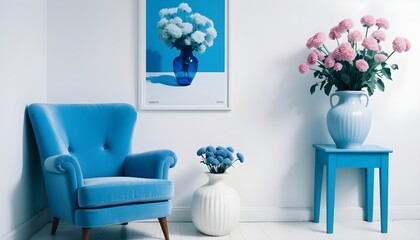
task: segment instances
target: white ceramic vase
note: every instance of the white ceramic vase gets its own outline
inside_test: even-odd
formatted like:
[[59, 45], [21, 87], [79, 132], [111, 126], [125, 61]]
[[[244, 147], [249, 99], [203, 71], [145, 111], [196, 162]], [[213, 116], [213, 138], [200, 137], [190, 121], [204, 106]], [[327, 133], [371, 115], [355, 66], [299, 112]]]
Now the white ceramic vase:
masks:
[[[327, 124], [329, 132], [337, 147], [340, 148], [360, 148], [367, 136], [369, 132], [371, 124], [371, 112], [368, 107], [369, 99], [368, 95], [362, 91], [337, 91], [330, 96], [330, 102], [331, 108], [327, 115]], [[336, 105], [334, 105], [332, 100], [334, 96], [338, 96], [338, 101]], [[366, 97], [366, 103], [362, 103], [361, 98]]]
[[240, 201], [239, 196], [236, 190], [226, 184], [223, 180], [226, 177], [227, 173], [221, 174], [206, 173], [209, 179], [207, 183], [196, 190], [193, 195], [191, 212], [192, 216], [192, 220], [197, 229], [204, 234], [215, 236], [222, 236], [230, 233], [235, 228], [239, 221], [240, 211]]

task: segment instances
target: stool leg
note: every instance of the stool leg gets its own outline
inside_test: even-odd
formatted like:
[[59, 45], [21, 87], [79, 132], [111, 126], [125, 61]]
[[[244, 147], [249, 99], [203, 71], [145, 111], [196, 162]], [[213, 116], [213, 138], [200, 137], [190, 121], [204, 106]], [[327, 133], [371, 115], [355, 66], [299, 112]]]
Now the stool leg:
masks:
[[320, 214], [321, 194], [322, 186], [322, 182], [324, 166], [320, 163], [317, 161], [315, 161], [315, 170], [314, 189], [314, 221], [315, 223], [319, 223]]
[[365, 173], [365, 221], [372, 222], [373, 220], [373, 201], [374, 181], [374, 168], [366, 168]]
[[328, 162], [327, 167], [327, 202], [326, 200], [327, 208], [327, 233], [333, 233], [334, 213], [335, 190], [336, 172], [336, 166], [335, 161], [332, 160]]
[[388, 219], [388, 159], [387, 157], [383, 157], [381, 166], [380, 171], [380, 203], [381, 223], [381, 232], [383, 233], [387, 233]]

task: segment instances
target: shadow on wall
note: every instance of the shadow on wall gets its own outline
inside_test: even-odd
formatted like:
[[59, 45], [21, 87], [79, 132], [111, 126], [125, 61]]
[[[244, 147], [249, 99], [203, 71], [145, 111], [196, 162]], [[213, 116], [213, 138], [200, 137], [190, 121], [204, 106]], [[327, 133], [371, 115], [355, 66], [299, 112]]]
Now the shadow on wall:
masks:
[[171, 75], [161, 75], [157, 76], [152, 76], [146, 77], [146, 80], [152, 83], [157, 84], [161, 84], [169, 86], [180, 86], [177, 81], [175, 77]]
[[25, 109], [23, 125], [22, 148], [22, 162], [20, 182], [18, 184], [14, 193], [12, 206], [14, 219], [12, 219], [12, 223], [17, 226], [28, 220], [47, 206], [46, 194], [43, 181], [43, 177], [40, 162], [39, 155], [32, 128], [26, 111]]
[[[146, 72], [153, 72], [157, 73], [161, 72], [161, 65], [162, 57], [159, 52], [150, 49], [146, 49]], [[175, 77], [176, 76], [163, 74], [162, 75], [146, 77], [146, 81], [156, 84], [160, 84], [170, 86], [180, 86], [177, 81]]]
[[[312, 72], [305, 75], [300, 74], [298, 70], [298, 66], [307, 55], [308, 51], [303, 50], [296, 53], [292, 58], [280, 60], [277, 65], [282, 66], [281, 71], [277, 75], [282, 77], [279, 80], [279, 87], [278, 99], [273, 100], [277, 103], [271, 113], [277, 115], [270, 118], [279, 120], [281, 125], [286, 126], [290, 123], [284, 121], [296, 120], [296, 124], [297, 128], [295, 132], [294, 138], [290, 138], [288, 144], [294, 152], [290, 154], [293, 158], [285, 175], [280, 181], [281, 188], [279, 192], [280, 197], [288, 196], [289, 199], [301, 199], [296, 202], [294, 207], [303, 207], [302, 203], [307, 207], [312, 207], [314, 170], [314, 151], [312, 145], [315, 143], [334, 143], [329, 135], [326, 123], [326, 117], [327, 113], [330, 108], [329, 101], [329, 97], [323, 92], [317, 90], [312, 96], [309, 90], [311, 85], [315, 82]], [[346, 192], [358, 191], [353, 188], [358, 187], [356, 182], [346, 183]], [[285, 113], [289, 113], [293, 115], [288, 118], [281, 117]], [[363, 196], [363, 188], [359, 188], [359, 196]], [[359, 170], [357, 178], [363, 178], [362, 174]], [[294, 191], [290, 191], [290, 185], [292, 182]], [[359, 204], [363, 201], [359, 198]]]
[[160, 72], [161, 70], [161, 62], [162, 57], [158, 51], [151, 50], [149, 47], [147, 50], [146, 48], [146, 72]]

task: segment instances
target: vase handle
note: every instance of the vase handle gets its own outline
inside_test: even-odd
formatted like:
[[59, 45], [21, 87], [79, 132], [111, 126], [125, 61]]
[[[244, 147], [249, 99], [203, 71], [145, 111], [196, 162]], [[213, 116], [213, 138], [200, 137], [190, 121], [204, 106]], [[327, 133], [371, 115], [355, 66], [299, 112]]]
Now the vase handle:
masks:
[[360, 98], [364, 96], [366, 98], [366, 102], [365, 107], [367, 107], [369, 103], [369, 99], [368, 95], [364, 92], [362, 92], [359, 97], [360, 97]]
[[334, 96], [335, 96], [339, 97], [337, 93], [334, 93], [330, 95], [330, 103], [331, 107], [334, 107], [338, 104], [334, 105], [333, 106], [332, 100]]

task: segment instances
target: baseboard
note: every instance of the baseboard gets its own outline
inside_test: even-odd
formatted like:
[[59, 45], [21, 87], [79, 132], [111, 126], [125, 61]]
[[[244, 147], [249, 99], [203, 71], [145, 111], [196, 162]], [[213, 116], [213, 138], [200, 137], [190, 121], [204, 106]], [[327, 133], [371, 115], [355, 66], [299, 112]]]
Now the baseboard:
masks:
[[[402, 207], [390, 207], [389, 210], [389, 219], [392, 220], [420, 220], [420, 206], [412, 206], [404, 207], [406, 206]], [[379, 214], [379, 209], [377, 211]]]
[[[240, 222], [256, 222], [279, 221], [313, 221], [313, 215], [312, 208], [242, 208], [241, 211]], [[420, 206], [414, 206], [412, 207], [389, 207], [389, 220], [420, 220]], [[359, 207], [355, 207], [353, 208], [340, 208], [335, 210], [335, 220], [340, 221], [363, 220], [363, 208]], [[179, 208], [176, 207], [172, 209], [172, 213], [168, 220], [175, 222], [187, 222], [191, 221], [191, 213], [190, 208]], [[380, 220], [380, 208], [374, 208], [374, 220]], [[320, 218], [321, 221], [325, 221], [326, 217], [326, 209], [321, 209]]]
[[[242, 208], [240, 220], [242, 222], [257, 222], [280, 221], [312, 221], [313, 217], [312, 208]], [[51, 220], [50, 214], [47, 208], [45, 208], [12, 231], [0, 237], [0, 240], [16, 240], [27, 239], [33, 235], [46, 224]], [[415, 206], [401, 207], [393, 206], [389, 208], [389, 220], [420, 220], [420, 206]], [[353, 208], [340, 208], [335, 210], [335, 220], [338, 221], [363, 220], [363, 210], [360, 206]], [[190, 208], [174, 207], [171, 215], [167, 220], [174, 222], [191, 222], [191, 213]], [[374, 208], [374, 220], [380, 220], [380, 208]], [[321, 209], [320, 220], [325, 221], [326, 212], [325, 209]]]
[[0, 240], [18, 240], [27, 239], [29, 238], [42, 228], [46, 224], [47, 224], [50, 219], [50, 215], [48, 209], [46, 208], [41, 211], [33, 216], [28, 220], [13, 230], [6, 234], [0, 237]]

